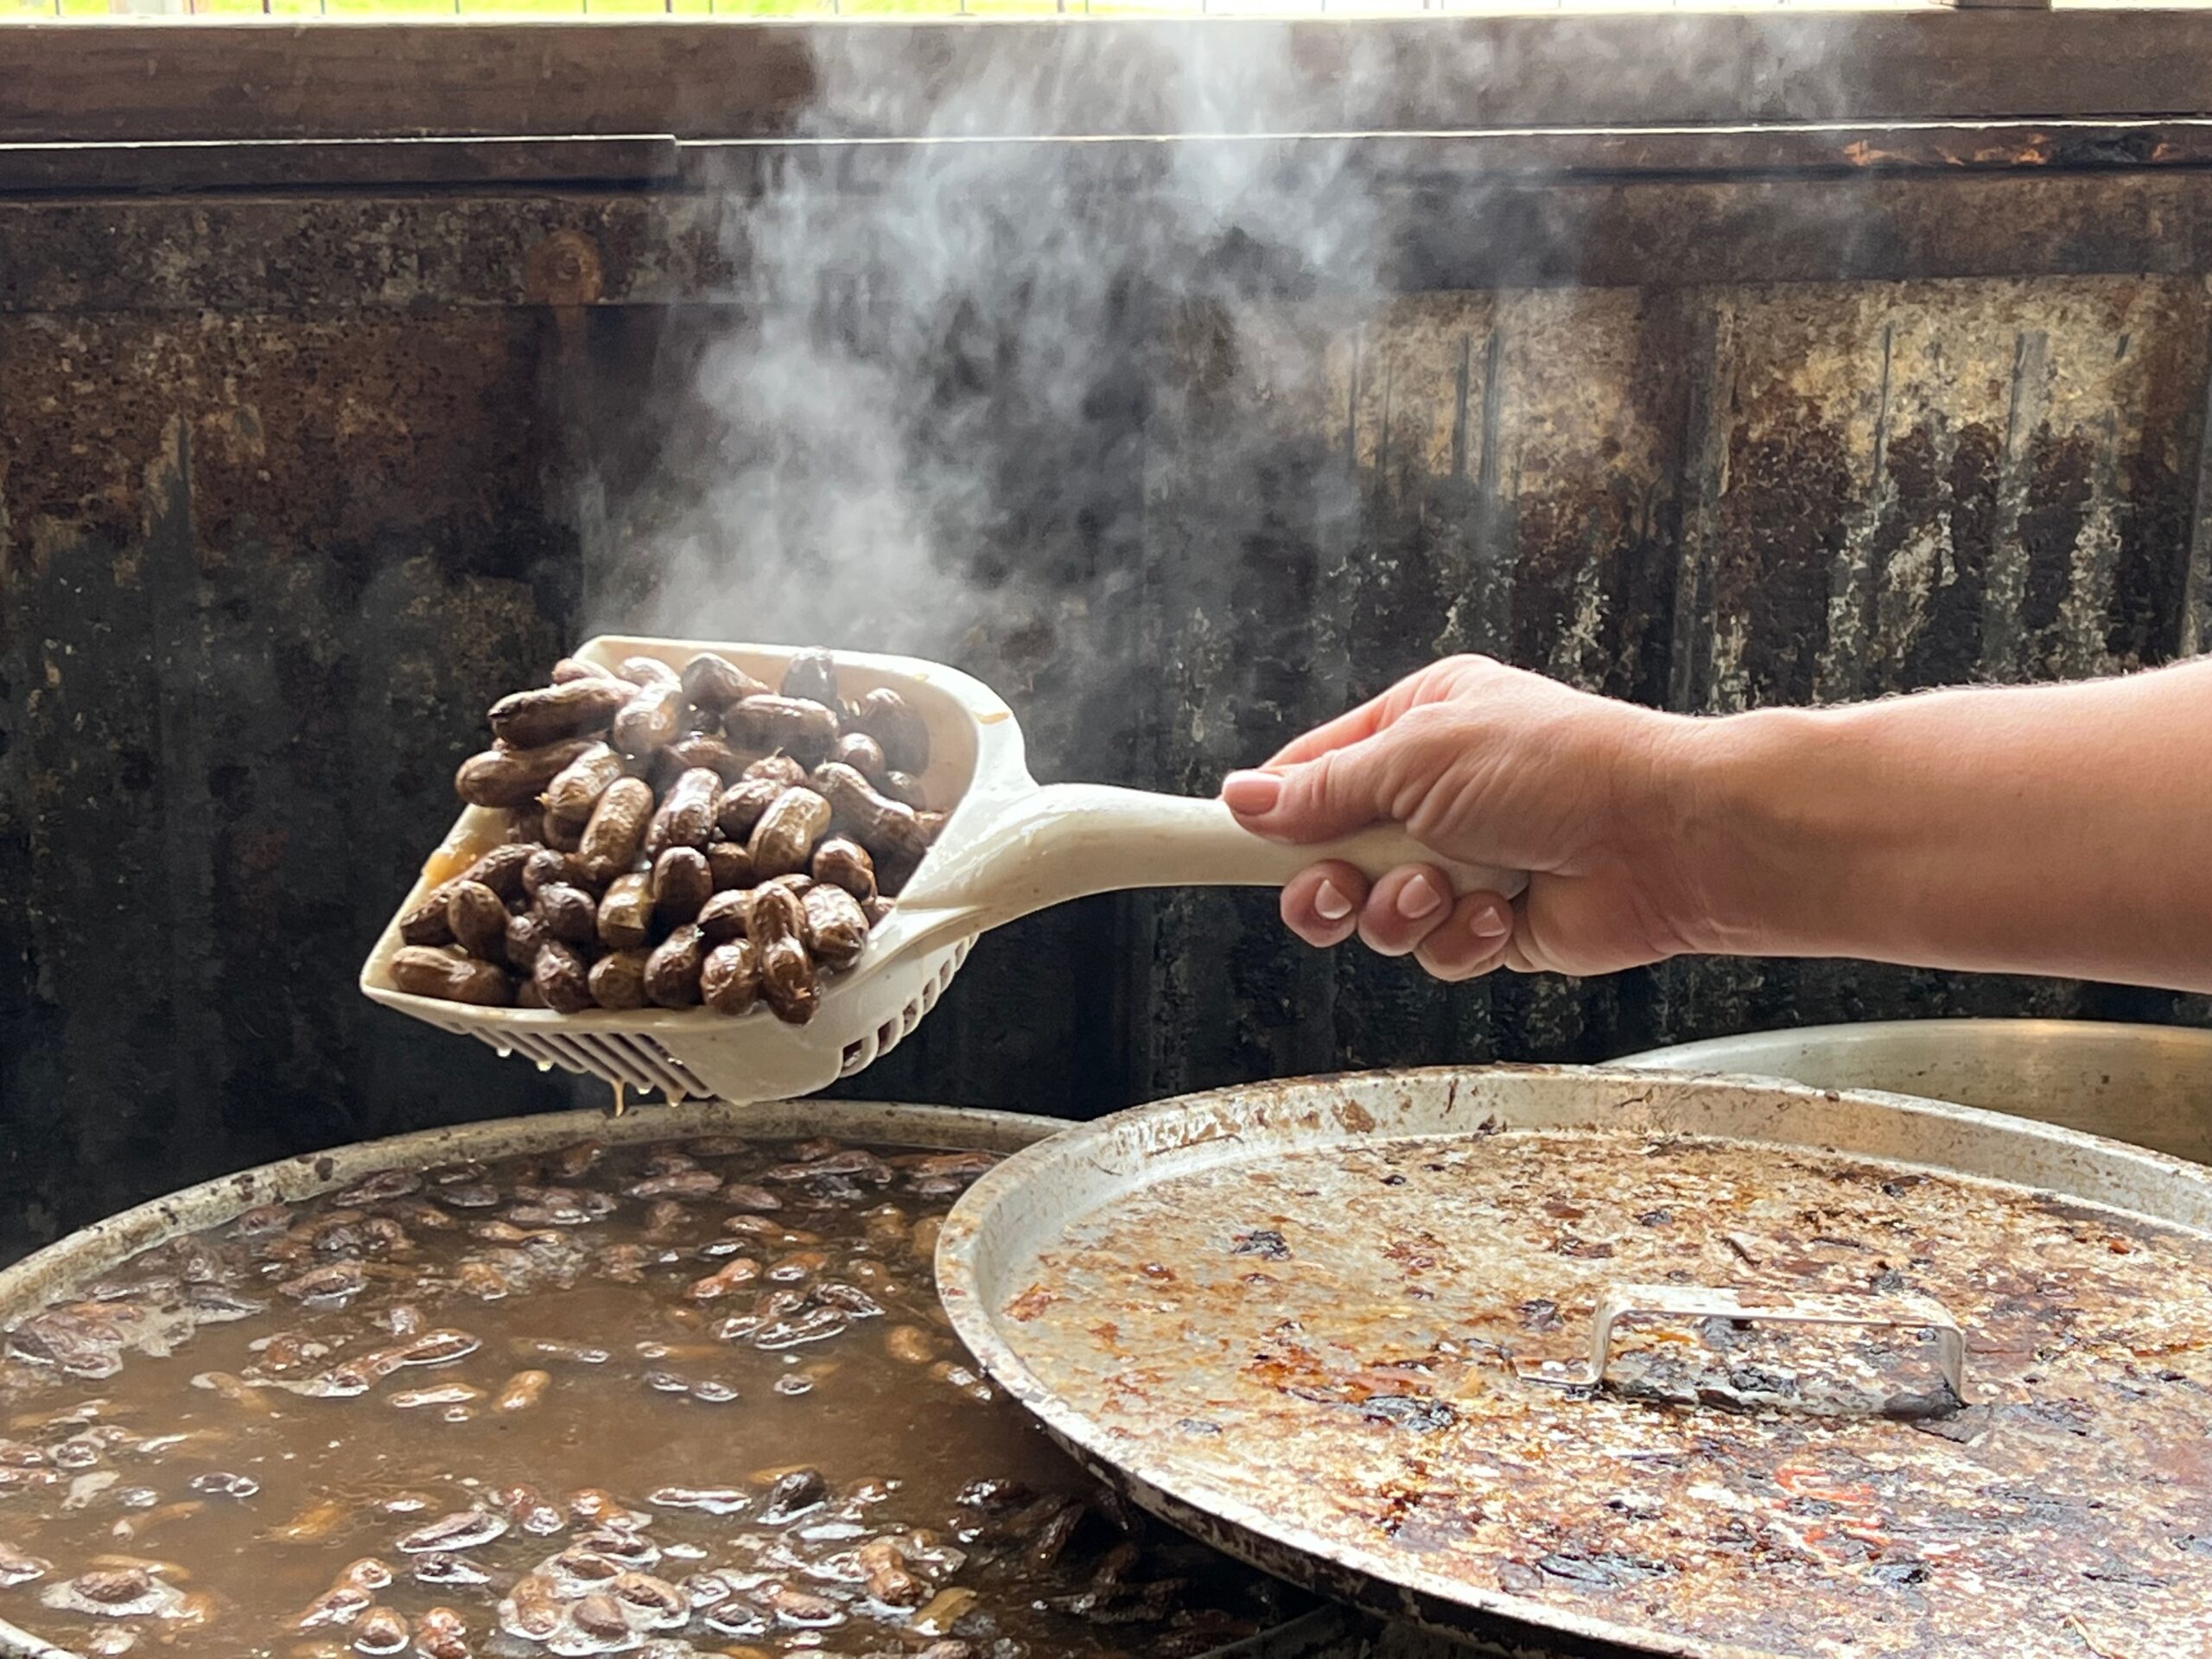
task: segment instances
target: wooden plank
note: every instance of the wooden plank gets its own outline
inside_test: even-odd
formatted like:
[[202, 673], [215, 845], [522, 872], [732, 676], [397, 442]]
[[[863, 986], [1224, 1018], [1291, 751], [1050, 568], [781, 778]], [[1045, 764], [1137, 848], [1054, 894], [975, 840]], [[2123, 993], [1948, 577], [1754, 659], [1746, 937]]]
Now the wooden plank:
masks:
[[597, 138], [530, 138], [315, 139], [240, 142], [220, 140], [149, 143], [0, 144], [0, 193], [68, 192], [155, 194], [249, 188], [346, 188], [381, 185], [624, 184], [674, 178], [678, 161], [676, 142], [665, 136]]
[[0, 33], [0, 140], [30, 141], [522, 134], [762, 136], [801, 130], [825, 135], [1160, 135], [1213, 130], [1331, 132], [1418, 132], [1503, 127], [1694, 125], [1751, 122], [2050, 119], [2087, 115], [2212, 113], [2212, 12], [2134, 7], [2125, 10], [1569, 14], [1374, 19], [822, 23], [650, 21], [573, 24], [22, 24]]

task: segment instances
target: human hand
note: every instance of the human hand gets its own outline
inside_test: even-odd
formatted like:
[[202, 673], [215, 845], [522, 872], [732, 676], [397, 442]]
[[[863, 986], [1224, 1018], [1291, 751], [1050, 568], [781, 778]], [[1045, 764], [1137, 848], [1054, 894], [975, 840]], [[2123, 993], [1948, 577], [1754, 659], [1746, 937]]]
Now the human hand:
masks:
[[1681, 855], [1693, 798], [1688, 754], [1694, 721], [1589, 694], [1478, 656], [1443, 659], [1289, 745], [1260, 769], [1230, 774], [1221, 796], [1246, 829], [1281, 842], [1309, 843], [1393, 820], [1445, 859], [1530, 872], [1528, 890], [1515, 902], [1491, 893], [1453, 896], [1450, 880], [1436, 865], [1401, 866], [1371, 884], [1351, 864], [1327, 861], [1304, 870], [1282, 889], [1283, 920], [1308, 944], [1332, 947], [1354, 935], [1385, 956], [1412, 954], [1435, 977], [1464, 980], [1498, 968], [1588, 976], [1658, 961], [1685, 949], [1681, 918], [1694, 913], [1696, 884]]

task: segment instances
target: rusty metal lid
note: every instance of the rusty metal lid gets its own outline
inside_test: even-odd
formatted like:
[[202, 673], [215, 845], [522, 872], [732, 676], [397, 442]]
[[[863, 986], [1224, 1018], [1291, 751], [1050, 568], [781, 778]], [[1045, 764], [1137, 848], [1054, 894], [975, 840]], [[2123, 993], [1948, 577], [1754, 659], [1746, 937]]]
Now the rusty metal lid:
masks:
[[1389, 1074], [1241, 1088], [1166, 1103], [1067, 1131], [1013, 1158], [972, 1188], [943, 1232], [938, 1275], [958, 1331], [985, 1366], [1072, 1449], [1163, 1516], [1265, 1567], [1390, 1613], [1542, 1649], [1688, 1655], [2202, 1658], [2212, 1634], [2212, 1171], [2056, 1128], [1903, 1097], [1560, 1067]]

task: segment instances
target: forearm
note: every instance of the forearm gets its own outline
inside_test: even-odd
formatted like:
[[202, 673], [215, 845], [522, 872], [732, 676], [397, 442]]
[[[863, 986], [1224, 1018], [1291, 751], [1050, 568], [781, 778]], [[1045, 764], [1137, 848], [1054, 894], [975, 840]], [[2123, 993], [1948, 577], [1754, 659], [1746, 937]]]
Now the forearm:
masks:
[[1826, 710], [1775, 710], [1697, 722], [1683, 734], [1693, 785], [1681, 931], [1689, 950], [1737, 954], [1857, 957], [1948, 969], [2040, 973], [2212, 990], [2212, 659], [2134, 677], [2069, 686], [1954, 690]]

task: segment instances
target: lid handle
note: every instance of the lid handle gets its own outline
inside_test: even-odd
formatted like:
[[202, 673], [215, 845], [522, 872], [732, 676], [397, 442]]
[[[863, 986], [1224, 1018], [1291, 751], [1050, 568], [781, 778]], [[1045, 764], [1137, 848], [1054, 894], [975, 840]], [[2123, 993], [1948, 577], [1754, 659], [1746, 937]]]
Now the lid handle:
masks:
[[1955, 1399], [1967, 1404], [1963, 1376], [1965, 1344], [1961, 1329], [1943, 1307], [1931, 1299], [1918, 1294], [1815, 1294], [1676, 1285], [1620, 1285], [1608, 1287], [1595, 1305], [1589, 1358], [1580, 1365], [1558, 1361], [1516, 1361], [1516, 1372], [1527, 1380], [1568, 1387], [1594, 1388], [1603, 1383], [1615, 1325], [1625, 1318], [1652, 1315], [1683, 1319], [1720, 1318], [1734, 1320], [1925, 1330], [1936, 1336], [1938, 1370]]

